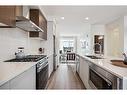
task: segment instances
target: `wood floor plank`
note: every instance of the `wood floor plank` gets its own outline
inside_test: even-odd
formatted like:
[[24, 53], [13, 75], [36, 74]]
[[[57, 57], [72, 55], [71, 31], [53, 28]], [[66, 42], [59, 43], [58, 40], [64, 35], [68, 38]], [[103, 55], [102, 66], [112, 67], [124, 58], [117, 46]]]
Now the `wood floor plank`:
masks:
[[84, 85], [83, 85], [75, 71], [75, 66], [76, 68], [75, 64], [60, 64], [59, 68], [55, 71], [53, 75], [50, 79], [49, 81], [50, 81], [47, 89], [85, 89]]

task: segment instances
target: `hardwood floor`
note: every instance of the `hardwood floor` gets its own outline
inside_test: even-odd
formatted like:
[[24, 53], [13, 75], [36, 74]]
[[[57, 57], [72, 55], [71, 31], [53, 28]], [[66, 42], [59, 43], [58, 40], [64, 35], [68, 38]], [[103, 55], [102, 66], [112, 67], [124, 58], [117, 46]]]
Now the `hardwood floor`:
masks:
[[85, 89], [85, 88], [78, 76], [75, 71], [76, 66], [74, 65], [76, 64], [67, 64], [69, 65], [65, 64], [60, 64], [59, 68], [54, 72], [49, 80], [49, 84], [47, 89]]

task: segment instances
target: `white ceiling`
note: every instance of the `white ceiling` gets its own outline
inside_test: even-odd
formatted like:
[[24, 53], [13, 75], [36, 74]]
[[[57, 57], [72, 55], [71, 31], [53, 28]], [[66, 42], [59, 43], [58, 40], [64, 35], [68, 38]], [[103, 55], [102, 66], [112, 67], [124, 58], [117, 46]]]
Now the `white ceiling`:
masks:
[[[76, 30], [78, 32], [75, 34], [79, 34], [79, 32], [81, 27], [81, 25], [83, 29], [83, 24], [87, 23], [88, 24], [104, 24], [109, 22], [117, 18], [126, 14], [127, 12], [127, 6], [39, 6], [40, 8], [44, 13], [47, 19], [50, 21], [54, 19], [56, 19], [57, 24], [60, 26], [60, 33], [67, 33], [65, 34], [69, 33], [71, 34], [75, 33], [72, 31]], [[91, 18], [87, 21], [86, 22], [85, 17], [88, 17]], [[63, 20], [59, 17], [65, 17], [65, 19]], [[85, 31], [84, 29], [83, 31]]]
[[[98, 24], [102, 23], [106, 23], [110, 21], [110, 20], [125, 14], [127, 13], [127, 6], [41, 6], [41, 8], [45, 14], [48, 20], [52, 20], [54, 18], [56, 19], [58, 23], [64, 23], [68, 22], [67, 23], [75, 22], [79, 21], [77, 22], [87, 22], [92, 23], [90, 24], [100, 23]], [[91, 20], [87, 21], [85, 19], [85, 17], [89, 17], [90, 19]], [[63, 16], [65, 17], [64, 21], [59, 18], [61, 17]]]

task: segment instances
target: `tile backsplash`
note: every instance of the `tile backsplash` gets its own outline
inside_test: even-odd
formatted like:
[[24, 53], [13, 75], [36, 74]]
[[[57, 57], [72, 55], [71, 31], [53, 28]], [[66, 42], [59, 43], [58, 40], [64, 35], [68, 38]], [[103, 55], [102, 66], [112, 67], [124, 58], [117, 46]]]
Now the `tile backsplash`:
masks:
[[15, 52], [17, 52], [19, 46], [20, 47], [24, 47], [24, 50], [25, 54], [37, 54], [38, 52], [38, 48], [40, 47], [40, 43], [42, 43], [38, 40], [34, 40], [29, 38], [28, 36], [28, 32], [22, 30], [17, 28], [0, 28], [0, 61], [2, 61], [16, 57], [14, 56]]

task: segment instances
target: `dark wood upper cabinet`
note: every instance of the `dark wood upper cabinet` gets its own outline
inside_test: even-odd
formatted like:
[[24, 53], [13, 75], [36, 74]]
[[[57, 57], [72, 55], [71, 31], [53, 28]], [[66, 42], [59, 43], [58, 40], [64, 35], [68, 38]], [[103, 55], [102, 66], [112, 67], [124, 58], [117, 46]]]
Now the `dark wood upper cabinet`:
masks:
[[15, 20], [16, 12], [15, 8], [17, 7], [13, 6], [0, 6], [0, 23], [3, 25], [0, 25], [1, 28], [8, 27], [15, 27], [15, 23], [16, 25]]
[[23, 6], [15, 6], [15, 12], [16, 16], [23, 16]]
[[43, 30], [43, 32], [33, 32], [35, 31], [29, 32], [30, 33], [30, 37], [39, 37], [45, 40], [47, 40], [47, 20], [46, 19], [39, 9], [30, 9], [30, 20], [33, 22]]
[[0, 28], [9, 28], [16, 27], [16, 16], [22, 16], [23, 14], [23, 6], [0, 6], [0, 21], [1, 25], [0, 23]]

